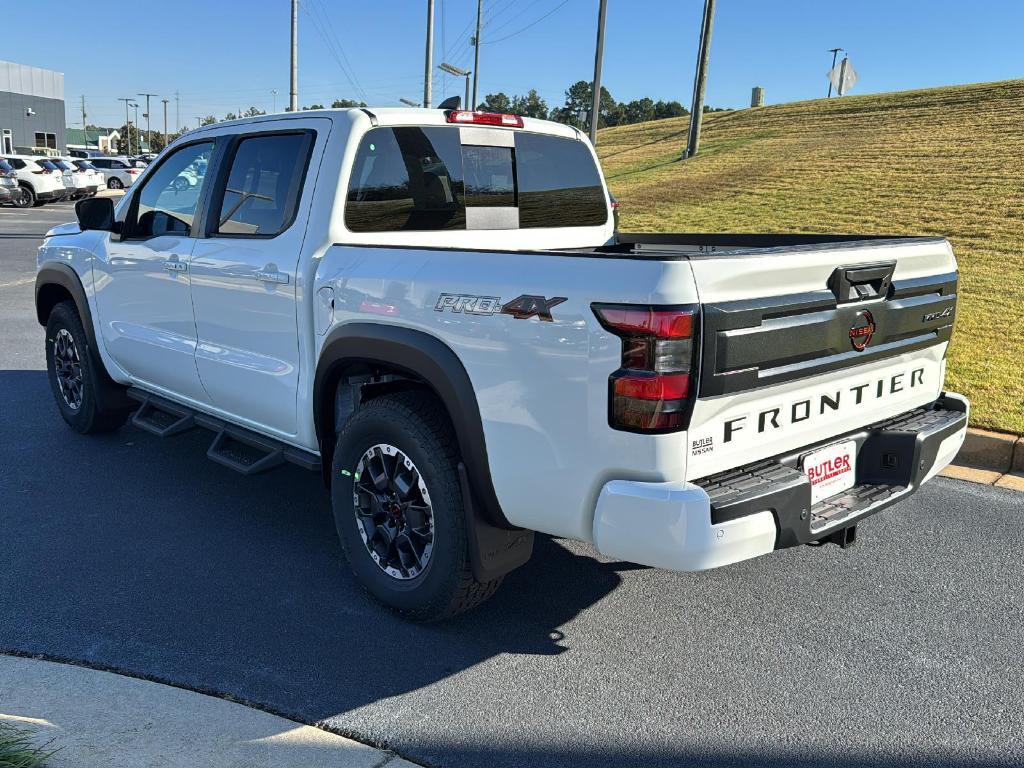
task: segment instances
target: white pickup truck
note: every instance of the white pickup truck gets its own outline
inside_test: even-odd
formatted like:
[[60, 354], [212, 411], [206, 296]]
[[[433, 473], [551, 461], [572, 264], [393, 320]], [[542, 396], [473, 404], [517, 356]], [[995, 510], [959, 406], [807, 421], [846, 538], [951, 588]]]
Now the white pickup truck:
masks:
[[207, 126], [178, 139], [151, 164], [117, 206], [102, 197], [77, 203], [78, 222], [53, 229], [39, 250], [36, 302], [53, 393], [64, 421], [81, 433], [116, 429], [127, 420], [161, 437], [200, 427], [214, 431], [208, 457], [249, 475], [289, 462], [321, 472], [330, 490], [337, 531], [356, 578], [383, 603], [419, 621], [447, 617], [483, 600], [532, 553], [533, 531], [590, 542], [606, 556], [679, 571], [714, 568], [804, 543], [852, 544], [858, 522], [914, 492], [955, 456], [965, 436], [969, 404], [942, 387], [957, 298], [957, 266], [944, 239], [784, 235], [622, 235], [615, 232], [612, 204], [590, 142], [572, 127], [514, 116], [452, 110], [354, 109], [273, 115]]

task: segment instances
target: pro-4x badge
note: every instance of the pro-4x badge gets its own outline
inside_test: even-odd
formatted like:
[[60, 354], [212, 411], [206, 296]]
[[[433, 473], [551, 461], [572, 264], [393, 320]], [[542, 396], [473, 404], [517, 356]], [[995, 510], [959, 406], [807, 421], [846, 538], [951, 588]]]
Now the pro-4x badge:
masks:
[[454, 313], [462, 313], [480, 315], [508, 314], [517, 319], [528, 319], [535, 316], [542, 321], [549, 322], [554, 321], [550, 309], [568, 300], [566, 297], [547, 298], [543, 296], [523, 294], [503, 304], [500, 297], [442, 293], [435, 306], [435, 311], [442, 312], [449, 310]]

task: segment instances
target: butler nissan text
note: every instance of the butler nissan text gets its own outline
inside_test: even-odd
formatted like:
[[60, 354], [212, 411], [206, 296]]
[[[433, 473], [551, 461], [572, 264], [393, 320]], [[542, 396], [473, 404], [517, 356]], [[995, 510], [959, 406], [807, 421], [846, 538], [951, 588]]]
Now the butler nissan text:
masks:
[[201, 427], [213, 433], [208, 457], [248, 475], [291, 462], [323, 474], [342, 546], [358, 580], [381, 602], [420, 621], [449, 616], [482, 601], [532, 553], [534, 531], [587, 541], [608, 557], [679, 571], [714, 568], [804, 543], [853, 543], [857, 523], [912, 493], [953, 459], [965, 436], [969, 404], [943, 388], [945, 357], [955, 318], [958, 267], [945, 239], [794, 235], [625, 235], [615, 232], [613, 207], [589, 141], [572, 127], [514, 116], [439, 109], [352, 109], [273, 115], [206, 126], [179, 138], [152, 163], [118, 204], [99, 198], [78, 202], [78, 222], [53, 229], [39, 250], [36, 304], [54, 397], [66, 423], [84, 433], [115, 429], [126, 421], [162, 437]]

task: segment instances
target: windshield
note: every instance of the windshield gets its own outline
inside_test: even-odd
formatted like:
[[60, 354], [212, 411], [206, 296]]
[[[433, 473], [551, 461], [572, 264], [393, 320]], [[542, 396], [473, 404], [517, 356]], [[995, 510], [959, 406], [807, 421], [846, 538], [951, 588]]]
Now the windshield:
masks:
[[96, 170], [96, 168], [91, 162], [80, 160], [75, 163], [80, 169], [85, 170]]
[[50, 162], [58, 168], [62, 170], [73, 170], [68, 164], [61, 160], [60, 159], [50, 160]]
[[0, 172], [7, 173], [12, 172], [13, 168], [6, 160], [0, 159]]
[[45, 169], [53, 171], [58, 170], [54, 163], [48, 160], [36, 160], [37, 165]]

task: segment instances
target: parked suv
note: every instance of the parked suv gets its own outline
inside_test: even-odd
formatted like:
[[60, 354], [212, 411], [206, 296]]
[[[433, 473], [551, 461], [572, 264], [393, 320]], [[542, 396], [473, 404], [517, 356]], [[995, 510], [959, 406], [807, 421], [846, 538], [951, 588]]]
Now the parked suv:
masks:
[[80, 199], [95, 194], [96, 190], [95, 185], [90, 192], [87, 176], [68, 158], [49, 158], [49, 161], [53, 164], [61, 171], [66, 184], [70, 182], [69, 193], [69, 199]]
[[83, 174], [90, 196], [94, 196], [99, 189], [106, 186], [106, 181], [103, 175], [90, 161], [79, 158], [72, 157], [67, 161]]
[[62, 200], [67, 193], [62, 174], [54, 165], [44, 158], [30, 155], [8, 155], [3, 158], [11, 166], [17, 177], [17, 182], [23, 193], [12, 202], [18, 207], [40, 206], [48, 202]]
[[10, 164], [5, 160], [0, 159], [0, 204], [14, 203], [16, 197], [20, 197], [21, 192], [18, 186], [17, 176]]
[[104, 175], [106, 188], [113, 189], [124, 189], [131, 186], [144, 170], [135, 167], [133, 162], [125, 157], [97, 157], [90, 160], [94, 167]]

